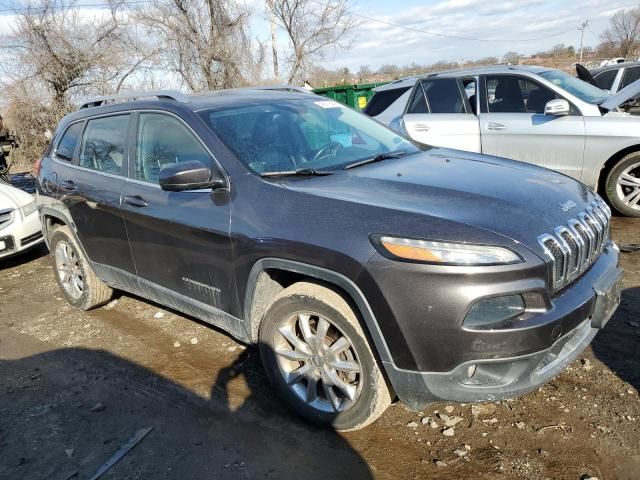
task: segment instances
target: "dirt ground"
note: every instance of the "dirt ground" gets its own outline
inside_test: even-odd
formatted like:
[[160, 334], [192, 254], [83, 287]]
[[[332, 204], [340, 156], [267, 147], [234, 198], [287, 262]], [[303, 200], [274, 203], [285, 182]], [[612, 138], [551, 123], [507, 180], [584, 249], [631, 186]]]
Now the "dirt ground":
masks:
[[[152, 431], [102, 478], [115, 479], [333, 478], [364, 479], [368, 478], [581, 479], [640, 479], [640, 252], [621, 255], [626, 274], [622, 306], [584, 355], [553, 381], [525, 397], [481, 406], [439, 403], [422, 412], [411, 412], [396, 403], [373, 425], [356, 433], [340, 434], [307, 426], [283, 409], [263, 374], [257, 353], [240, 345], [221, 332], [146, 301], [123, 294], [107, 306], [88, 312], [76, 311], [64, 301], [55, 282], [45, 248], [0, 263], [0, 479], [87, 479], [140, 429], [152, 427]], [[639, 243], [640, 220], [614, 219], [614, 237], [620, 242]], [[452, 436], [444, 436], [442, 414], [461, 417]], [[438, 423], [437, 429], [431, 426], [425, 416]]]

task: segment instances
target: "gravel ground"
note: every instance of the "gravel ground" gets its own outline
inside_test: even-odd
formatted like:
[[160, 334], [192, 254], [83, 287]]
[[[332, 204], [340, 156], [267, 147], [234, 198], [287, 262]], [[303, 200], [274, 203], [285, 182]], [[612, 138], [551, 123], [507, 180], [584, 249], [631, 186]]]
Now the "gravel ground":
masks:
[[[393, 405], [375, 424], [361, 431], [345, 434], [311, 428], [288, 413], [279, 403], [261, 369], [258, 355], [219, 331], [151, 303], [123, 294], [107, 306], [88, 312], [76, 311], [64, 301], [54, 280], [45, 248], [0, 263], [0, 479], [81, 479], [88, 478], [141, 428], [154, 429], [102, 478], [198, 479], [203, 478], [364, 478], [589, 479], [640, 479], [640, 252], [622, 254], [625, 282], [622, 306], [584, 355], [553, 381], [520, 399], [476, 405], [437, 403], [422, 412], [410, 412], [401, 405]], [[613, 235], [619, 242], [638, 243], [640, 221], [615, 218]]]

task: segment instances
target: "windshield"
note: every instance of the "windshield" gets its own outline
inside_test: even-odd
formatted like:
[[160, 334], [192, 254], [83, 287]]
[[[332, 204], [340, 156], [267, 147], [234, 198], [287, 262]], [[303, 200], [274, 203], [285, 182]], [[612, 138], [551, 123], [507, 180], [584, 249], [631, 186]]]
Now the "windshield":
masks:
[[351, 164], [386, 153], [399, 152], [413, 153], [420, 151], [413, 144], [370, 118], [331, 100], [308, 96], [308, 98], [289, 98], [229, 107], [224, 106], [203, 111], [199, 114], [216, 134], [236, 155], [242, 163], [254, 172], [260, 174], [305, 169], [324, 171], [341, 169]]
[[541, 73], [539, 75], [573, 95], [586, 102], [592, 104], [600, 104], [609, 97], [609, 94], [605, 91], [568, 74], [557, 70], [549, 70]]

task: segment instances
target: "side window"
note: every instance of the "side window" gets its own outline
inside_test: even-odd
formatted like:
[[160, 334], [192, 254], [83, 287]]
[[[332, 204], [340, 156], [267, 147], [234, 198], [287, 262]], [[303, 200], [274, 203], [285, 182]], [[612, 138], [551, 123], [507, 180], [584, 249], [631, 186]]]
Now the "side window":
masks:
[[423, 81], [422, 84], [425, 92], [430, 113], [437, 114], [466, 113], [465, 104], [460, 91], [457, 80], [452, 78]]
[[121, 175], [124, 158], [126, 154], [125, 146], [128, 133], [129, 115], [119, 115], [99, 118], [88, 121], [84, 133], [81, 144], [79, 164], [83, 167], [107, 173]]
[[197, 138], [181, 121], [169, 115], [158, 113], [140, 113], [137, 134], [135, 167], [134, 178], [154, 183], [158, 182], [160, 170], [166, 166], [183, 162], [197, 160], [210, 168], [211, 160], [208, 152]]
[[465, 104], [456, 79], [435, 79], [420, 82], [416, 87], [408, 109], [408, 113], [426, 113], [437, 114], [466, 113]]
[[72, 161], [76, 146], [82, 132], [83, 121], [73, 124], [66, 129], [57, 145], [55, 152], [56, 157], [66, 161]]
[[407, 113], [412, 114], [424, 114], [429, 113], [423, 88], [421, 83], [418, 83], [415, 88], [408, 106]]
[[619, 89], [621, 89], [640, 79], [640, 66], [636, 67], [629, 67], [625, 69], [620, 85]]
[[611, 90], [613, 82], [617, 75], [618, 71], [617, 69], [611, 69], [613, 70], [608, 70], [595, 75], [594, 79], [598, 87], [605, 90]]
[[369, 101], [363, 112], [370, 116], [376, 116], [382, 113], [411, 87], [403, 87], [375, 92]]
[[488, 105], [488, 111], [491, 113], [544, 113], [544, 109], [547, 102], [554, 99], [559, 98], [552, 90], [528, 79], [522, 77], [506, 76], [488, 76], [486, 80]]

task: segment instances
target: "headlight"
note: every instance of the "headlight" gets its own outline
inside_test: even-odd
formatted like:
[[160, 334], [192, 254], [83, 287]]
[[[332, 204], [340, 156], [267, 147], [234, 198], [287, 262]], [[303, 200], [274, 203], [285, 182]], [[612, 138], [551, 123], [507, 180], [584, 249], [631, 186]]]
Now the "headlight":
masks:
[[436, 263], [452, 265], [500, 265], [518, 263], [523, 261], [517, 254], [508, 248], [492, 246], [474, 245], [458, 243], [431, 241], [382, 236], [378, 241], [385, 251], [394, 258], [405, 260], [429, 263]]
[[24, 219], [30, 215], [36, 211], [37, 207], [37, 203], [35, 197], [33, 200], [24, 206], [20, 208], [21, 213]]

